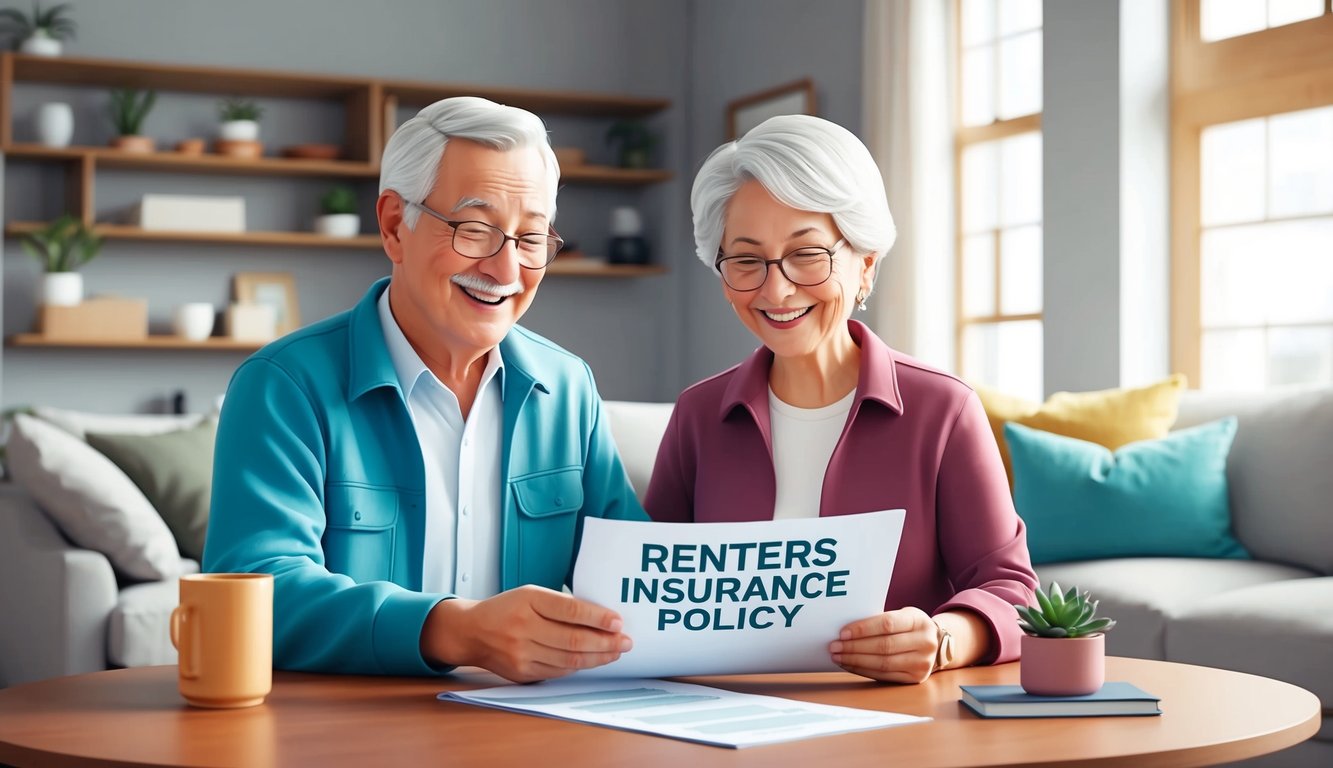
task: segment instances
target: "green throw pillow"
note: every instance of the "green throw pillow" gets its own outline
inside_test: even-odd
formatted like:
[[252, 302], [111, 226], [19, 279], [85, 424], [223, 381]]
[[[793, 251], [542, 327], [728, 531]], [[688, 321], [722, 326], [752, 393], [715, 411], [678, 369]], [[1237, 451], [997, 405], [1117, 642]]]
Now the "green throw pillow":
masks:
[[175, 538], [181, 555], [202, 561], [209, 511], [216, 422], [207, 419], [195, 427], [152, 435], [87, 433], [87, 442], [117, 465], [139, 488], [159, 513]]
[[1249, 554], [1233, 535], [1225, 467], [1238, 422], [1232, 417], [1171, 433], [1164, 438], [1130, 443], [1113, 452], [1100, 445], [1009, 423], [1004, 427], [1014, 469], [1014, 503], [1026, 524], [1028, 546], [1033, 564], [1065, 561], [1138, 556], [1249, 558]]

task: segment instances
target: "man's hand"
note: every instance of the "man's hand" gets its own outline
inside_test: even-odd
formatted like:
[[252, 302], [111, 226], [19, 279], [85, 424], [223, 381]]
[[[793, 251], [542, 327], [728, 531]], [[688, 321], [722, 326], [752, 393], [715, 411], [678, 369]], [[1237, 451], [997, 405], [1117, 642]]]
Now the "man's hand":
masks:
[[849, 624], [840, 631], [839, 639], [830, 643], [829, 648], [833, 661], [847, 671], [880, 681], [915, 684], [925, 681], [931, 675], [938, 648], [938, 629], [932, 618], [918, 608], [908, 607], [875, 615]]
[[633, 646], [630, 638], [620, 632], [623, 622], [615, 612], [550, 589], [527, 585], [481, 601], [454, 599], [440, 601], [428, 616], [420, 639], [424, 658], [440, 665], [469, 665], [481, 667], [514, 682], [530, 682], [563, 676], [577, 670], [601, 666], [613, 661]]

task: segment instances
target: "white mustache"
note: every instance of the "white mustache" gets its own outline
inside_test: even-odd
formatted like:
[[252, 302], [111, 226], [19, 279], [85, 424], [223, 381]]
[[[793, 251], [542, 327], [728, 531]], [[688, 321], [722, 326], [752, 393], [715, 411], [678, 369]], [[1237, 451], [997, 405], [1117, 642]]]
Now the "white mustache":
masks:
[[524, 286], [519, 282], [502, 285], [475, 275], [463, 274], [457, 274], [450, 277], [452, 283], [473, 291], [501, 297], [508, 297], [522, 292]]

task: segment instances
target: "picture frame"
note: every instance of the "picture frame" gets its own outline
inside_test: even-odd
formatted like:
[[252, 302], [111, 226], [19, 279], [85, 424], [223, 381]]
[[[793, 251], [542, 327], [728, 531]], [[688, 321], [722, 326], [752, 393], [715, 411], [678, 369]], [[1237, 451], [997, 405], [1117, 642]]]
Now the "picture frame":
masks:
[[301, 326], [298, 297], [294, 275], [287, 272], [239, 272], [233, 276], [233, 290], [236, 302], [246, 304], [260, 304], [273, 306], [276, 318], [276, 332], [280, 336], [295, 330]]
[[728, 140], [735, 140], [768, 118], [786, 114], [796, 114], [817, 115], [816, 93], [813, 80], [809, 77], [776, 86], [760, 92], [739, 98], [727, 104]]

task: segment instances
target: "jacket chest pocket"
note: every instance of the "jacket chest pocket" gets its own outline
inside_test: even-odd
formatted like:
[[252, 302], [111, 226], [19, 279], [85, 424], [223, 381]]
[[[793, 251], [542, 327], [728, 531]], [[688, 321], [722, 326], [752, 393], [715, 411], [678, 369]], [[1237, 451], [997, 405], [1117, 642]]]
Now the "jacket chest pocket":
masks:
[[327, 568], [331, 571], [345, 574], [358, 583], [393, 579], [396, 527], [399, 515], [397, 489], [347, 485], [330, 485], [327, 490], [326, 512], [327, 525], [323, 541]]
[[518, 511], [518, 558], [521, 583], [536, 584], [557, 590], [563, 586], [572, 564], [579, 512], [583, 505], [582, 467], [573, 467], [530, 475], [510, 481]]

